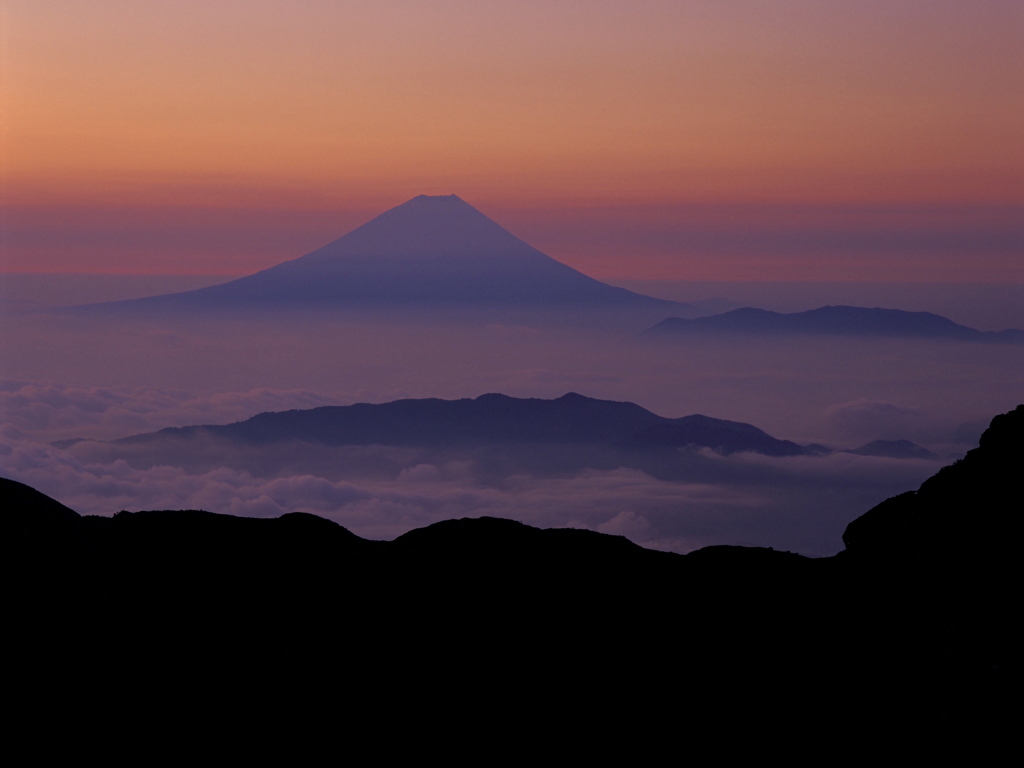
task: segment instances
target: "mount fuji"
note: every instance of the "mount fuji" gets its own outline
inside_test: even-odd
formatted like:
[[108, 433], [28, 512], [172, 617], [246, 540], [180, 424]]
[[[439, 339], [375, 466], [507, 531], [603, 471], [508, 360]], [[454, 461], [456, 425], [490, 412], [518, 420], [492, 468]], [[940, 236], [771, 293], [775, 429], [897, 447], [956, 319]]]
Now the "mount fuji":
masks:
[[95, 306], [146, 309], [196, 309], [291, 306], [418, 306], [422, 307], [455, 306], [545, 308], [608, 308], [686, 311], [687, 305], [646, 296], [600, 282], [538, 251], [456, 196], [419, 196], [382, 214], [340, 238], [308, 254], [245, 277], [207, 288]]

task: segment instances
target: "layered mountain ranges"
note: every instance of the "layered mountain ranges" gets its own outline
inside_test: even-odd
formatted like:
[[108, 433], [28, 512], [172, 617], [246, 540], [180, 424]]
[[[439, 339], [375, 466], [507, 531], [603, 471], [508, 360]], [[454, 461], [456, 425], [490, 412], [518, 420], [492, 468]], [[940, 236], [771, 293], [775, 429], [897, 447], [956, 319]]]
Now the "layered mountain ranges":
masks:
[[[710, 303], [687, 304], [641, 294], [598, 281], [540, 252], [455, 195], [435, 196], [419, 195], [314, 251], [256, 273], [220, 284], [183, 292], [72, 308], [79, 312], [196, 316], [209, 316], [238, 311], [278, 311], [293, 315], [306, 310], [385, 311], [435, 312], [442, 309], [463, 312], [509, 311], [534, 320], [575, 315], [581, 323], [617, 317], [621, 325], [658, 323], [642, 334], [646, 338], [674, 338], [690, 335], [754, 334], [764, 336], [820, 335], [938, 339], [1024, 344], [1024, 330], [1011, 329], [995, 332], [978, 331], [933, 313], [834, 305], [788, 315], [750, 306], [708, 316]], [[468, 322], [480, 322], [470, 314]]]

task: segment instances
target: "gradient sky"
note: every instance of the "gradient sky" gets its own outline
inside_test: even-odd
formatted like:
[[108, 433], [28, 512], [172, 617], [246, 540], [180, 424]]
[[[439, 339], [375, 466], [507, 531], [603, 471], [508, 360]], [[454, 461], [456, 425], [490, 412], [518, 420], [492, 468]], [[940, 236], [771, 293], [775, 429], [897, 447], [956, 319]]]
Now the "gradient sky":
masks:
[[301, 255], [413, 195], [455, 193], [543, 251], [596, 277], [611, 279], [1024, 281], [1024, 5], [1017, 0], [779, 0], [528, 2], [260, 0], [205, 2], [0, 2], [2, 203], [0, 272], [243, 274]]

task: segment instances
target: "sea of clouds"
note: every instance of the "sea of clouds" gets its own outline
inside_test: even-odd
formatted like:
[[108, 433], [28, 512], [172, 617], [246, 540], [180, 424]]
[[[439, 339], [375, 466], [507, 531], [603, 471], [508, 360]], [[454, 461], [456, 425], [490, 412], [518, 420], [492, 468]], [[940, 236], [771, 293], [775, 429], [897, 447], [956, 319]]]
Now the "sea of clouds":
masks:
[[[837, 453], [830, 456], [773, 458], [750, 453], [724, 457], [708, 451], [689, 452], [662, 478], [631, 467], [588, 467], [576, 460], [559, 467], [556, 456], [539, 471], [515, 457], [460, 455], [434, 450], [374, 446], [334, 448], [304, 445], [232, 452], [218, 459], [216, 453], [186, 459], [119, 447], [115, 459], [103, 440], [170, 426], [237, 421], [262, 411], [312, 407], [339, 402], [339, 398], [304, 390], [255, 390], [198, 396], [178, 390], [86, 388], [8, 380], [0, 382], [0, 475], [31, 485], [83, 514], [110, 515], [122, 509], [204, 509], [220, 513], [264, 517], [299, 510], [320, 514], [368, 538], [388, 538], [443, 519], [486, 515], [510, 518], [541, 527], [580, 527], [620, 535], [646, 546], [683, 552], [714, 543], [761, 545], [821, 556], [840, 550], [844, 525], [878, 501], [914, 487], [937, 470], [941, 462], [876, 458]], [[63, 449], [51, 443], [72, 437], [89, 438]]]
[[[323, 515], [366, 537], [383, 538], [452, 517], [495, 515], [541, 526], [574, 526], [623, 535], [646, 546], [685, 552], [709, 544], [762, 545], [816, 555], [839, 551], [844, 526], [885, 498], [915, 488], [941, 466], [970, 449], [991, 417], [1016, 405], [1024, 388], [1024, 347], [864, 339], [696, 340], [654, 346], [638, 342], [634, 330], [525, 322], [522, 318], [442, 318], [431, 322], [388, 316], [245, 314], [212, 317], [134, 318], [38, 313], [3, 315], [0, 330], [0, 475], [29, 484], [83, 514], [113, 514], [122, 509], [199, 508], [222, 513], [266, 516], [301, 510]], [[876, 439], [910, 439], [944, 457], [938, 461], [889, 459], [848, 454], [784, 458], [685, 451], [667, 468], [618, 465], [608, 457], [512, 451], [470, 454], [377, 446], [330, 450], [308, 445], [281, 446], [270, 452], [211, 445], [184, 455], [141, 447], [113, 450], [103, 442], [169, 427], [237, 422], [262, 412], [422, 397], [463, 398], [495, 391], [517, 397], [558, 397], [570, 391], [602, 399], [634, 402], [662, 416], [705, 415], [753, 424], [781, 439], [850, 449]]]

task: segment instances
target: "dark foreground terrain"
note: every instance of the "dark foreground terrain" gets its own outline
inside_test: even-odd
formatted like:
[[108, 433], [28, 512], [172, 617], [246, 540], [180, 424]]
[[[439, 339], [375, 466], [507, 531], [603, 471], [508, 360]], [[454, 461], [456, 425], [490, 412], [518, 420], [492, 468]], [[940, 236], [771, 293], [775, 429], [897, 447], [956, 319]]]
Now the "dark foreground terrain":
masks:
[[22, 484], [0, 480], [0, 569], [7, 699], [53, 720], [63, 714], [147, 721], [185, 737], [198, 731], [229, 733], [237, 722], [279, 733], [284, 721], [317, 722], [318, 738], [338, 739], [338, 748], [445, 750], [565, 750], [592, 755], [628, 747], [656, 756], [744, 750], [787, 754], [824, 744], [830, 753], [895, 748], [932, 752], [962, 747], [983, 751], [1014, 741], [1020, 707], [1020, 474], [1024, 461], [1024, 406], [995, 418], [976, 449], [911, 492], [890, 499], [851, 523], [844, 536], [845, 552], [819, 560], [761, 548], [711, 547], [683, 556], [645, 550], [622, 538], [571, 529], [538, 530], [512, 521], [486, 518], [446, 521], [382, 542], [364, 540], [321, 518], [299, 512], [274, 519], [237, 518], [198, 511], [155, 511], [86, 518]]

